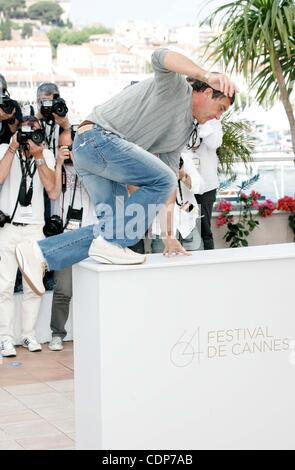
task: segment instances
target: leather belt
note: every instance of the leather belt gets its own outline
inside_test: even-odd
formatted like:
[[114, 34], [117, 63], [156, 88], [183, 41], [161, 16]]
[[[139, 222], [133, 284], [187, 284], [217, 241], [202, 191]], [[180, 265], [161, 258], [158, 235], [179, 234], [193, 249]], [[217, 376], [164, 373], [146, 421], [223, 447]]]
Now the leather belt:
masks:
[[83, 121], [79, 126], [77, 132], [79, 135], [89, 130], [93, 129], [93, 128], [95, 125], [95, 123], [85, 120], [87, 121]]
[[30, 225], [30, 224], [25, 223], [21, 223], [11, 222], [11, 224], [15, 226], [19, 226], [24, 227]]

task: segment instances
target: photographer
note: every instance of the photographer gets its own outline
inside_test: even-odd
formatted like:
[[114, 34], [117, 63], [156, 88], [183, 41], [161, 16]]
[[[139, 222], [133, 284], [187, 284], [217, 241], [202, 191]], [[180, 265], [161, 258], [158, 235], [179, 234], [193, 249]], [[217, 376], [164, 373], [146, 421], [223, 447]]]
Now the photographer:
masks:
[[[0, 147], [0, 185], [2, 185], [0, 192], [0, 325], [0, 353], [5, 357], [11, 357], [16, 355], [14, 344], [14, 300], [13, 296], [14, 286], [17, 270], [17, 264], [15, 258], [15, 247], [22, 240], [38, 240], [43, 237], [44, 213], [44, 206], [43, 189], [45, 188], [51, 198], [55, 183], [55, 175], [54, 170], [55, 162], [52, 152], [43, 148], [44, 134], [37, 119], [31, 117], [24, 119], [17, 133], [13, 136], [9, 145], [3, 143]], [[24, 291], [22, 305], [22, 331], [21, 335], [23, 346], [28, 348], [32, 352], [42, 350], [35, 337], [35, 327], [40, 307], [41, 297], [35, 294], [28, 283], [23, 279]]]
[[21, 121], [22, 115], [20, 107], [16, 101], [11, 99], [7, 89], [7, 84], [6, 80], [3, 75], [0, 74], [0, 144], [9, 143], [12, 136], [16, 131], [19, 123]]
[[[67, 133], [62, 133], [60, 137], [60, 146], [56, 163], [56, 185], [53, 194], [55, 200], [52, 204], [52, 223], [48, 227], [47, 236], [54, 235], [56, 230], [60, 227], [54, 222], [58, 222], [57, 215], [61, 220], [65, 231], [74, 230], [97, 222], [94, 206], [91, 202], [88, 194], [78, 177], [72, 162], [72, 136]], [[53, 297], [51, 321], [52, 340], [49, 344], [49, 349], [53, 351], [61, 351], [63, 348], [63, 340], [67, 333], [65, 327], [69, 314], [70, 303], [72, 296], [72, 268], [67, 268], [60, 271], [54, 271], [54, 277], [55, 285]]]
[[57, 159], [58, 149], [61, 144], [60, 139], [62, 134], [66, 132], [71, 139], [71, 125], [68, 116], [68, 109], [64, 100], [60, 96], [59, 90], [56, 84], [52, 83], [44, 82], [37, 88], [37, 106], [38, 110], [35, 116], [40, 120], [45, 133], [45, 147], [52, 151]]

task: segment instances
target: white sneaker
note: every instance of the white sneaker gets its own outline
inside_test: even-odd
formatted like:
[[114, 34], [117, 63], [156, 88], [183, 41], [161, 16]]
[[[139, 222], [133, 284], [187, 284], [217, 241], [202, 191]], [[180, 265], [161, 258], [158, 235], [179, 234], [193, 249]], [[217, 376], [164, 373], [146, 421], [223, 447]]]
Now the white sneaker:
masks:
[[11, 340], [7, 339], [5, 339], [0, 342], [0, 348], [1, 348], [0, 352], [3, 357], [15, 357], [16, 355], [16, 351], [14, 345]]
[[103, 239], [100, 237], [92, 241], [88, 254], [94, 260], [104, 264], [132, 265], [141, 264], [146, 261], [146, 256], [141, 254], [136, 253], [131, 250], [127, 248], [123, 248], [119, 245], [110, 243]]
[[54, 336], [48, 346], [51, 351], [59, 351], [63, 350], [64, 346], [63, 347], [63, 342], [62, 338], [58, 336]]
[[42, 347], [41, 344], [39, 344], [35, 338], [31, 337], [28, 337], [23, 339], [23, 347], [28, 348], [29, 351], [32, 352], [37, 352], [42, 351]]
[[21, 271], [25, 279], [31, 288], [36, 294], [41, 296], [45, 293], [45, 289], [43, 283], [43, 279], [45, 272], [46, 266], [36, 255], [31, 241], [25, 241], [17, 245], [15, 252], [20, 271]]

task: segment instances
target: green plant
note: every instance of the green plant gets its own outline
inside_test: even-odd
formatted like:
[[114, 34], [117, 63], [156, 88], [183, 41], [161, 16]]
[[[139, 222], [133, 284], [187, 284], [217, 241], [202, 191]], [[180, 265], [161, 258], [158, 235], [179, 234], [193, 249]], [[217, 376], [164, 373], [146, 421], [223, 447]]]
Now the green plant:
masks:
[[294, 0], [235, 0], [216, 9], [207, 19], [211, 25], [216, 21], [221, 32], [208, 43], [208, 48], [213, 48], [211, 55], [216, 61], [223, 60], [226, 68], [232, 71], [242, 72], [246, 78], [250, 77], [250, 88], [256, 87], [256, 97], [261, 105], [267, 96], [273, 100], [279, 96], [283, 104], [289, 121], [293, 147], [295, 154], [295, 118], [290, 99], [290, 95], [294, 87], [295, 75], [294, 61], [295, 57], [295, 7]]
[[[274, 203], [269, 200], [259, 203], [261, 196], [258, 192], [252, 191], [248, 196], [244, 191], [259, 180], [259, 175], [256, 175], [248, 181], [243, 182], [241, 186], [239, 186], [240, 190], [238, 194], [238, 201], [240, 209], [237, 222], [231, 212], [234, 206], [228, 201], [222, 199], [217, 206], [217, 211], [221, 212], [216, 221], [217, 227], [227, 226], [227, 230], [225, 234], [224, 238], [231, 248], [242, 247], [248, 246], [248, 236], [256, 229], [259, 224], [258, 215], [262, 217], [267, 217], [271, 216], [276, 207]], [[255, 210], [256, 214], [253, 214], [253, 210]]]
[[243, 162], [247, 168], [248, 163], [252, 160], [251, 156], [254, 147], [254, 143], [249, 136], [251, 133], [251, 125], [246, 121], [242, 121], [236, 122], [232, 120], [232, 113], [228, 113], [222, 118], [223, 138], [221, 147], [216, 151], [219, 159], [220, 169], [223, 173], [232, 173], [232, 167], [235, 162]]

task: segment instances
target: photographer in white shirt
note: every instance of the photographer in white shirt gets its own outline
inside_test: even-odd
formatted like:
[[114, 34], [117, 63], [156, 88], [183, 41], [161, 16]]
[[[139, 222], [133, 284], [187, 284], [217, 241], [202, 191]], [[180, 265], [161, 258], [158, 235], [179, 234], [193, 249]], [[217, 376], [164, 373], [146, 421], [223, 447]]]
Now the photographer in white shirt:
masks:
[[[0, 353], [5, 357], [12, 357], [16, 355], [14, 336], [14, 286], [18, 267], [15, 256], [15, 246], [24, 240], [39, 240], [43, 238], [44, 212], [44, 203], [43, 192], [45, 188], [51, 198], [55, 182], [55, 175], [54, 171], [55, 163], [54, 157], [51, 151], [45, 149], [42, 141], [41, 126], [37, 118], [24, 118], [20, 129], [12, 138], [10, 144], [4, 144], [0, 146], [0, 203], [1, 216], [0, 241]], [[35, 335], [35, 327], [42, 298], [34, 293], [24, 278], [23, 280], [24, 291], [22, 303], [22, 330], [21, 334], [23, 345], [32, 352], [41, 350], [41, 346], [37, 341]], [[22, 139], [22, 144], [18, 141]]]
[[213, 119], [199, 126], [199, 130], [198, 135], [201, 142], [199, 146], [195, 152], [192, 152], [193, 158], [205, 183], [203, 191], [196, 193], [196, 199], [201, 208], [201, 213], [202, 217], [201, 222], [201, 233], [204, 249], [205, 250], [214, 249], [214, 242], [211, 227], [211, 221], [214, 202], [216, 201], [216, 195], [219, 184], [218, 173], [218, 159], [217, 150], [222, 144], [223, 136], [222, 125], [220, 121], [216, 119]]
[[[174, 235], [181, 243], [187, 251], [195, 251], [199, 249], [201, 245], [201, 240], [199, 223], [200, 217], [199, 209], [195, 198], [195, 194], [204, 191], [204, 181], [193, 162], [191, 153], [187, 152], [182, 154], [180, 159], [180, 163], [178, 187], [173, 219]], [[163, 218], [167, 217], [167, 214], [160, 213], [154, 221], [152, 227], [152, 231], [153, 237], [151, 245], [152, 253], [161, 253], [164, 248], [164, 244], [162, 240], [161, 233], [166, 222]]]
[[[77, 175], [72, 162], [72, 136], [67, 133], [62, 133], [60, 137], [60, 145], [56, 162], [56, 182], [55, 189], [53, 193], [55, 201], [51, 205], [51, 214], [61, 218], [65, 231], [78, 229], [78, 228], [96, 223], [97, 219], [94, 207], [86, 190]], [[49, 344], [49, 349], [53, 351], [61, 351], [63, 348], [63, 340], [67, 334], [65, 327], [69, 314], [72, 295], [72, 268], [71, 267], [58, 271], [54, 271], [54, 278], [55, 284], [53, 296], [51, 319], [52, 340]]]

